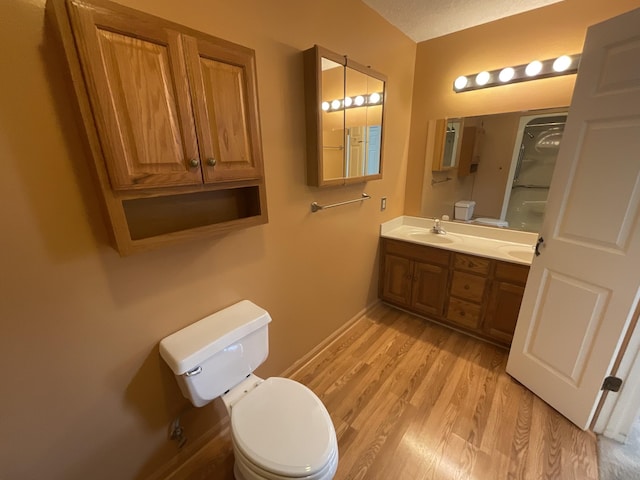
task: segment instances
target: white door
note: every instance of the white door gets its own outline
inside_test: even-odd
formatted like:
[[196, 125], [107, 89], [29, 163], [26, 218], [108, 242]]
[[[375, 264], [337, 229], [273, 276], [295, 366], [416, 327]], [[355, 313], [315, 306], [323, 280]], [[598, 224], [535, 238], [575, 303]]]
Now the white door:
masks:
[[527, 284], [507, 366], [509, 373], [583, 430], [588, 427], [598, 400], [603, 379], [607, 376], [640, 294], [640, 8], [589, 28], [567, 123], [548, 198], [547, 211], [541, 233], [544, 239], [540, 256], [534, 259]]

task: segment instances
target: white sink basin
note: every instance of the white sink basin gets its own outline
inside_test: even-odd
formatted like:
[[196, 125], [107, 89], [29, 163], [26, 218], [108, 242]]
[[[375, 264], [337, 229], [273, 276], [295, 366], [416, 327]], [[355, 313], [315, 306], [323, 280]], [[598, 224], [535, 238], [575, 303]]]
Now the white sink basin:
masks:
[[534, 253], [533, 247], [526, 246], [508, 245], [498, 246], [498, 249], [505, 254], [515, 259], [530, 262], [533, 260]]
[[459, 240], [447, 234], [438, 234], [428, 231], [409, 232], [409, 237], [418, 241], [422, 241], [430, 243], [439, 244], [450, 244]]

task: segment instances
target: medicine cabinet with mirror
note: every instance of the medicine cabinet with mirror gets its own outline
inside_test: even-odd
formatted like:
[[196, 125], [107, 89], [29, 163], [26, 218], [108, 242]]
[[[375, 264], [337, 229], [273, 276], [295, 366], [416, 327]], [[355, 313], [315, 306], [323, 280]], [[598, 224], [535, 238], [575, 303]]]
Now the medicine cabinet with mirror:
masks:
[[462, 135], [463, 119], [457, 118], [452, 119], [439, 119], [435, 121], [435, 145], [432, 166], [432, 171], [443, 171], [455, 168], [459, 157], [461, 144], [460, 140]]
[[[452, 124], [451, 120], [440, 119], [429, 122], [424, 189], [421, 211], [424, 216], [432, 217], [453, 213], [453, 204], [460, 200], [471, 200], [476, 202], [474, 216], [508, 223], [508, 228], [536, 232], [540, 230], [546, 207], [546, 200], [567, 117], [567, 107], [552, 109], [501, 113], [455, 119], [461, 126], [462, 137], [451, 141], [453, 146], [458, 145], [457, 162], [445, 168], [445, 162], [441, 160], [442, 169], [436, 170], [438, 150], [437, 141], [445, 143], [444, 125]], [[453, 180], [448, 172], [457, 169], [457, 181], [442, 181]], [[447, 172], [447, 177], [441, 180], [439, 172]], [[447, 148], [441, 147], [440, 159]], [[430, 160], [433, 165], [430, 173], [428, 167]], [[436, 129], [437, 124], [442, 125], [440, 130]]]
[[363, 182], [382, 178], [383, 124], [386, 77], [382, 74], [317, 45], [304, 52], [306, 113], [307, 121], [307, 184], [321, 187]]

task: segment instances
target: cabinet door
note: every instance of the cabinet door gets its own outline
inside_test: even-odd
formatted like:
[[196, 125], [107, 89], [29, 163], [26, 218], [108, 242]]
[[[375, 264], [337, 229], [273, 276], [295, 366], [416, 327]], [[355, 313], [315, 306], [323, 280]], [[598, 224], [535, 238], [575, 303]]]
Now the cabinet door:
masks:
[[494, 281], [491, 291], [487, 313], [485, 317], [483, 329], [487, 334], [496, 339], [510, 345], [513, 336], [524, 292], [524, 286], [517, 285], [500, 281]]
[[188, 73], [192, 89], [203, 174], [205, 182], [214, 182], [262, 178], [262, 155], [259, 131], [254, 51], [235, 45], [228, 45], [223, 42], [214, 43], [188, 36], [184, 37]]
[[405, 258], [393, 255], [385, 254], [384, 259], [382, 286], [382, 298], [391, 302], [404, 306], [410, 306], [411, 302], [411, 283], [412, 279], [411, 270], [411, 261]]
[[70, 15], [77, 46], [112, 188], [117, 189], [131, 189], [158, 186], [170, 186], [203, 183], [198, 162], [197, 142], [180, 34], [149, 22], [142, 15], [120, 13], [81, 3], [70, 2]]
[[412, 302], [411, 307], [419, 314], [442, 316], [444, 311], [448, 279], [448, 269], [437, 265], [419, 262], [414, 262]]

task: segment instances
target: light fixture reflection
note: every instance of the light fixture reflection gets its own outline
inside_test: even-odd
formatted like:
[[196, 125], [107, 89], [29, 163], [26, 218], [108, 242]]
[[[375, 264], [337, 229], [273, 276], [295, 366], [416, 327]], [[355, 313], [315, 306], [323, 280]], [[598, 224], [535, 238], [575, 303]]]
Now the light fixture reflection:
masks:
[[321, 106], [322, 110], [326, 112], [329, 111], [333, 112], [356, 107], [381, 105], [383, 98], [383, 92], [374, 92], [366, 95], [358, 95], [354, 97], [346, 96], [340, 99], [335, 99], [331, 101], [322, 101]]

